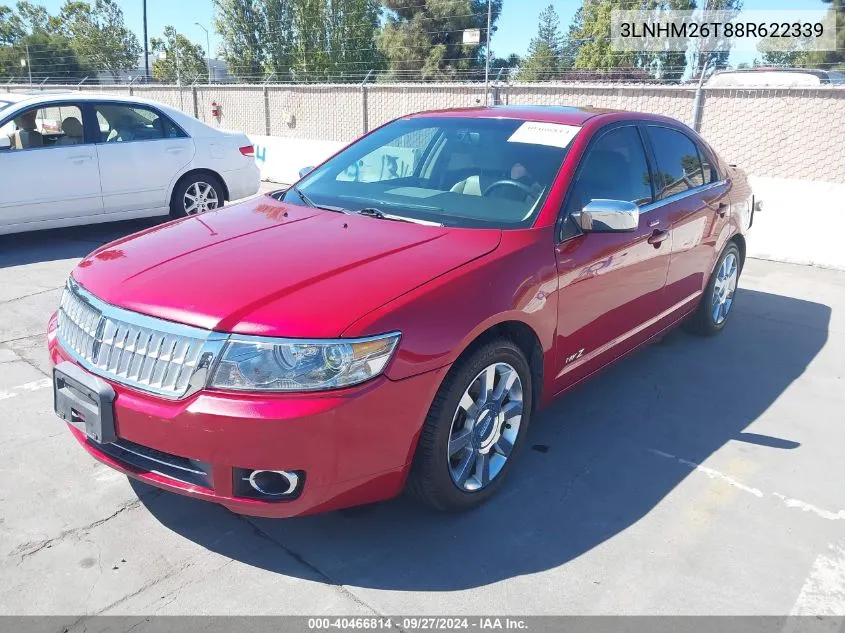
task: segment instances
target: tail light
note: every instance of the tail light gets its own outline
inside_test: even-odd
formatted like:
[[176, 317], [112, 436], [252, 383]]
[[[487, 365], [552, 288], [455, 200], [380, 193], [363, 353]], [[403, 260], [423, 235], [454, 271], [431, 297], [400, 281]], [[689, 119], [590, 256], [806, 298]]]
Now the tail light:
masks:
[[255, 156], [254, 145], [249, 145], [238, 148], [240, 152], [243, 156], [251, 158]]

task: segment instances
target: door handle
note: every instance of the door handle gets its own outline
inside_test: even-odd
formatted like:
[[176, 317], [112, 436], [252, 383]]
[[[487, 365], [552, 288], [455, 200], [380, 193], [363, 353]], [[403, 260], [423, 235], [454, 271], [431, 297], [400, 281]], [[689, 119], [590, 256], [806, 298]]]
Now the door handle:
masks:
[[182, 152], [184, 148], [178, 147], [170, 147], [166, 148], [167, 153], [177, 154]]
[[660, 230], [654, 230], [652, 234], [648, 238], [648, 243], [652, 244], [655, 248], [659, 248], [663, 241], [665, 241], [669, 236], [668, 231]]
[[87, 161], [91, 161], [92, 157], [89, 155], [78, 155], [76, 156], [70, 156], [67, 160], [76, 164], [78, 164]]

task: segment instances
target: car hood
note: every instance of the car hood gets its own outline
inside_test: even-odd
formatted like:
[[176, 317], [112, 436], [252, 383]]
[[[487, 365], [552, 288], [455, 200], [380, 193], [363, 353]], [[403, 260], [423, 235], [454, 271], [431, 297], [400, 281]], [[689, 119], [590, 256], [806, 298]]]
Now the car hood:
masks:
[[447, 272], [496, 249], [501, 231], [436, 227], [350, 215], [285, 204], [265, 197], [218, 211], [158, 226], [101, 247], [85, 258], [72, 273], [75, 280], [100, 299], [129, 310], [206, 329], [253, 335], [301, 337], [336, 337], [363, 315]]

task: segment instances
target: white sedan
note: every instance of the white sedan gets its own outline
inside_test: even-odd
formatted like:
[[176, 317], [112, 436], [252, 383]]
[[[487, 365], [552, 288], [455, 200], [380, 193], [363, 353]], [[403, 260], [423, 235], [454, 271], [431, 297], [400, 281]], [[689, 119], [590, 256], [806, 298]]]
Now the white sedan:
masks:
[[166, 215], [181, 217], [222, 207], [225, 201], [246, 197], [258, 192], [260, 179], [251, 142], [244, 134], [219, 130], [175, 109], [145, 99], [71, 92], [30, 95], [0, 93], [0, 234], [75, 225]]

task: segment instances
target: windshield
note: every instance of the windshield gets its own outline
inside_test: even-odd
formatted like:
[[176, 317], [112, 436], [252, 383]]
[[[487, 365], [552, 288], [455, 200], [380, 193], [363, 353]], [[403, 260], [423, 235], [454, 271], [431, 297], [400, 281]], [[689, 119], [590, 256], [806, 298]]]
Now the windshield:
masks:
[[[424, 117], [393, 122], [353, 144], [300, 181], [296, 189], [317, 206], [338, 207], [352, 211], [374, 208], [385, 214], [451, 226], [514, 228], [529, 226], [536, 216], [566, 155], [568, 145], [580, 127], [506, 119], [447, 117]], [[292, 188], [281, 199], [300, 206], [307, 202]]]

